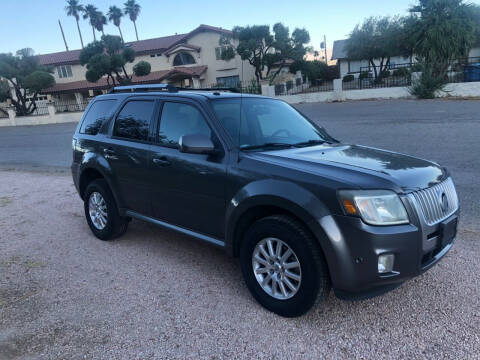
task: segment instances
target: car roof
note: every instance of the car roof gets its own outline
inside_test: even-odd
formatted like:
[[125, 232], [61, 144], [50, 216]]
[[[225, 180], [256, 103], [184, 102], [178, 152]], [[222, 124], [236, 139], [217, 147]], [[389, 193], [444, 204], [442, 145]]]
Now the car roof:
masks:
[[264, 96], [253, 94], [235, 93], [231, 92], [219, 91], [215, 90], [209, 91], [181, 90], [183, 91], [138, 91], [130, 92], [112, 93], [96, 96], [94, 100], [121, 98], [136, 96], [148, 96], [177, 97], [191, 98], [198, 100], [215, 99], [238, 98], [261, 98], [270, 99]]

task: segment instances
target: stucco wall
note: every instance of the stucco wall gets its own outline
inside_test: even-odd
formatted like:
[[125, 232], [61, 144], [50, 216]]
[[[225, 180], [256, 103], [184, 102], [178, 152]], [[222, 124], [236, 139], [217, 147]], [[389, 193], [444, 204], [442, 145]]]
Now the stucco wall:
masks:
[[14, 126], [37, 125], [50, 124], [61, 123], [78, 122], [81, 118], [83, 112], [72, 112], [68, 113], [58, 113], [53, 115], [47, 114], [49, 115], [29, 116], [15, 117], [13, 125], [9, 118], [0, 118], [0, 127], [5, 126]]

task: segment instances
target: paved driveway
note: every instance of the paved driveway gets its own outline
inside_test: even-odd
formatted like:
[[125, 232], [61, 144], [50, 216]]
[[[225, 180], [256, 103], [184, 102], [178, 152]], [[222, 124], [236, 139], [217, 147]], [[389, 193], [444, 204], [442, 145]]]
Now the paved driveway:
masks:
[[[253, 300], [242, 281], [238, 261], [230, 259], [219, 250], [184, 236], [137, 221], [132, 222], [128, 232], [116, 242], [101, 242], [92, 236], [83, 217], [83, 208], [68, 174], [36, 173], [0, 170], [0, 359], [140, 359], [205, 358], [326, 359], [341, 358], [477, 359], [480, 352], [480, 249], [478, 245], [480, 230], [477, 214], [480, 209], [479, 189], [480, 160], [478, 102], [442, 101], [389, 101], [300, 105], [301, 109], [320, 122], [335, 136], [346, 141], [382, 147], [440, 161], [452, 171], [460, 193], [462, 217], [456, 244], [446, 258], [431, 270], [383, 296], [359, 302], [339, 301], [332, 294], [324, 305], [297, 319], [284, 319], [266, 311]], [[72, 125], [0, 129], [0, 167], [10, 167], [64, 169], [69, 163]], [[25, 147], [13, 139], [24, 139]]]

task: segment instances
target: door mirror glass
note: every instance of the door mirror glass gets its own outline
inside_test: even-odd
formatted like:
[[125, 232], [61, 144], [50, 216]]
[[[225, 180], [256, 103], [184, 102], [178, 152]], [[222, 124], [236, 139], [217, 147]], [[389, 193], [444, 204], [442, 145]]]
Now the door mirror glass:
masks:
[[184, 135], [180, 137], [179, 146], [179, 150], [184, 153], [201, 154], [212, 154], [216, 152], [215, 146], [209, 136], [202, 134], [192, 134], [188, 135]]

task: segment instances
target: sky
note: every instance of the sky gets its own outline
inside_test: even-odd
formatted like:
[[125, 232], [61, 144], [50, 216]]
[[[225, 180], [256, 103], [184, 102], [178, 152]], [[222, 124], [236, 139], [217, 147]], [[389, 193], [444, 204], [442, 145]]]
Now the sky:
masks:
[[[325, 34], [327, 39], [328, 55], [330, 59], [333, 40], [346, 38], [357, 23], [370, 16], [405, 15], [407, 10], [416, 0], [338, 0], [334, 1], [312, 0], [244, 0], [240, 1], [222, 0], [137, 0], [142, 8], [137, 24], [140, 39], [144, 39], [181, 33], [189, 32], [201, 24], [205, 24], [230, 29], [236, 25], [273, 24], [281, 22], [292, 30], [297, 27], [304, 28], [310, 32], [311, 44], [317, 51]], [[66, 0], [0, 0], [0, 11], [2, 15], [0, 23], [0, 52], [12, 52], [25, 47], [33, 48], [36, 54], [64, 51], [65, 47], [58, 24], [59, 19], [62, 24], [70, 51], [81, 47], [74, 17], [67, 16], [64, 9]], [[114, 5], [123, 8], [124, 0], [80, 0], [82, 4], [93, 4], [106, 14], [109, 6]], [[128, 17], [123, 17], [121, 27], [126, 42], [136, 40], [133, 25]], [[80, 25], [85, 44], [93, 40], [92, 30], [87, 20], [81, 20]], [[118, 35], [118, 30], [112, 23], [105, 27], [105, 33]]]

